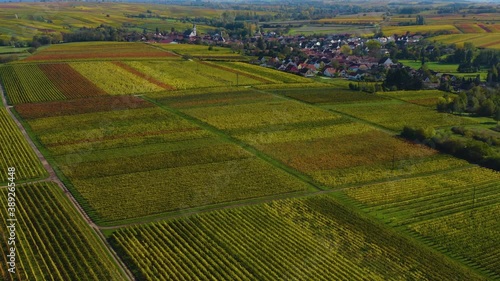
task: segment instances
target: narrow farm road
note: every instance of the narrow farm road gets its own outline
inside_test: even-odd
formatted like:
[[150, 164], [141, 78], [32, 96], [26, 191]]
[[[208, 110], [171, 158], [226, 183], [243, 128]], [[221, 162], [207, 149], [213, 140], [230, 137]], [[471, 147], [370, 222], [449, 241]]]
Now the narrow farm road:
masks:
[[100, 238], [110, 253], [110, 254], [115, 261], [121, 268], [124, 273], [128, 276], [129, 280], [134, 280], [133, 274], [128, 269], [118, 256], [101, 232], [98, 226], [94, 223], [64, 184], [59, 178], [54, 170], [45, 157], [34, 143], [29, 135], [21, 123], [12, 112], [12, 106], [8, 106], [2, 83], [0, 83], [0, 95], [2, 99], [2, 103], [13, 120], [30, 146], [33, 150], [45, 169], [49, 175], [47, 179], [36, 181], [37, 182], [52, 181], [58, 185], [88, 224]]

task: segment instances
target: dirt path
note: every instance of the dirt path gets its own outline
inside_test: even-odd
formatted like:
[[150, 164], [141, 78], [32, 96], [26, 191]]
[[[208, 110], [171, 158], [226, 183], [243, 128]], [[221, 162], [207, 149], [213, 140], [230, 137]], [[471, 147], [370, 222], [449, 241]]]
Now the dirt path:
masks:
[[58, 177], [56, 173], [52, 167], [44, 156], [33, 142], [32, 140], [21, 123], [12, 112], [12, 107], [14, 106], [9, 106], [7, 103], [2, 84], [0, 84], [0, 95], [2, 99], [2, 103], [24, 137], [27, 141], [30, 146], [33, 150], [45, 169], [49, 174], [48, 178], [41, 180], [35, 182], [51, 181], [57, 184], [63, 191], [70, 201], [89, 225], [96, 233], [100, 237], [102, 241], [105, 245], [112, 257], [115, 261], [121, 268], [124, 273], [128, 276], [129, 280], [134, 280], [132, 273], [128, 269], [124, 264], [118, 257], [116, 253], [111, 247], [105, 238], [100, 231], [99, 227], [95, 224], [83, 209], [70, 192], [64, 184]]

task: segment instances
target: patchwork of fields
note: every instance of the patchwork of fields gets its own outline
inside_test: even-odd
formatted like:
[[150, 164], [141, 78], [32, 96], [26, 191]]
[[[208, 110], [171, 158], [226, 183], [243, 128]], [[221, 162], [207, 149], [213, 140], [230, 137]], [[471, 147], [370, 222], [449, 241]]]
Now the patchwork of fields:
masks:
[[28, 125], [68, 180], [68, 184], [83, 202], [89, 213], [96, 221], [106, 222], [141, 217], [176, 210], [230, 201], [290, 192], [308, 190], [307, 185], [293, 180], [293, 177], [273, 167], [234, 144], [176, 115], [137, 98], [96, 98], [103, 106], [99, 108], [88, 106], [94, 103], [94, 99], [87, 99], [83, 102], [57, 102], [57, 108], [68, 108], [68, 110], [54, 111], [54, 116], [44, 109], [55, 107], [48, 103], [18, 106], [20, 115], [26, 119]]
[[[370, 94], [348, 90], [345, 80], [327, 84], [242, 62], [186, 60], [170, 52], [206, 55], [203, 50], [168, 46], [168, 51], [148, 45], [140, 46], [137, 53], [134, 44], [116, 44], [116, 53], [81, 51], [103, 49], [101, 44], [62, 45], [44, 50], [31, 59], [0, 67], [0, 77], [8, 100], [33, 140], [69, 191], [99, 230], [106, 234], [113, 248], [135, 277], [142, 280], [169, 279], [182, 280], [203, 279], [266, 280], [287, 279], [305, 280], [356, 279], [471, 280], [498, 279], [498, 222], [495, 218], [500, 203], [499, 174], [397, 137], [404, 125], [444, 128], [464, 124], [477, 124], [476, 119], [438, 113], [433, 106], [442, 93], [438, 91], [396, 92]], [[122, 274], [103, 243], [55, 184], [46, 180], [19, 186], [20, 210], [24, 217], [20, 258], [23, 268], [18, 278], [42, 278], [46, 272], [54, 271], [63, 279], [71, 279], [73, 272], [101, 280], [123, 279]], [[2, 128], [0, 139], [10, 150], [1, 149], [3, 169], [16, 163], [19, 180], [42, 180], [46, 172], [4, 108], [0, 113]], [[35, 249], [55, 258], [41, 260]], [[35, 225], [36, 220], [48, 220], [49, 224]], [[39, 241], [60, 241], [42, 246]]]

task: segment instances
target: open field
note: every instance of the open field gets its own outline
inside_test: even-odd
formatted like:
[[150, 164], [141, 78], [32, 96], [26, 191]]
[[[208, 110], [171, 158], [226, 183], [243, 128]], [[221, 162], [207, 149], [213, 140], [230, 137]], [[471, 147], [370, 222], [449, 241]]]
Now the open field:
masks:
[[31, 148], [8, 113], [5, 108], [0, 108], [0, 172], [0, 183], [7, 183], [7, 169], [13, 166], [16, 170], [16, 180], [23, 180], [39, 178], [47, 174], [40, 162]]
[[204, 214], [183, 219], [126, 228], [114, 232], [111, 238], [115, 246], [124, 258], [131, 266], [136, 277], [151, 280], [157, 278], [183, 280], [197, 279], [268, 280], [288, 279], [293, 280], [329, 280], [333, 279], [366, 280], [385, 280], [393, 278], [443, 280], [452, 275], [460, 280], [480, 280], [475, 274], [462, 269], [444, 259], [438, 254], [432, 253], [407, 241], [380, 227], [358, 217], [327, 196], [318, 196], [303, 199], [275, 201], [271, 203]]
[[[458, 72], [458, 64], [450, 64], [435, 62], [426, 62], [426, 66], [431, 70], [438, 72], [449, 74], [459, 77], [475, 78], [479, 74], [482, 80], [486, 80], [488, 72], [485, 70], [479, 72], [471, 73], [462, 73]], [[419, 69], [421, 66], [421, 62], [417, 60], [418, 61], [408, 60], [400, 60], [399, 62], [406, 66], [409, 66], [415, 69]]]
[[[97, 235], [83, 219], [58, 186], [51, 182], [46, 182], [15, 187], [15, 202], [16, 233], [15, 251], [17, 268], [15, 275], [11, 275], [7, 270], [6, 254], [11, 244], [7, 245], [9, 235], [5, 223], [0, 226], [0, 234], [4, 239], [0, 240], [1, 261], [0, 278], [5, 280], [124, 280], [125, 277]], [[3, 206], [7, 206], [7, 189], [3, 187], [0, 191], [0, 201]], [[0, 217], [4, 222], [8, 220], [7, 214], [2, 210]]]
[[361, 203], [364, 209], [375, 216], [393, 226], [404, 226], [435, 246], [463, 260], [470, 265], [481, 268], [490, 273], [492, 278], [496, 278], [500, 275], [498, 253], [499, 238], [497, 230], [499, 226], [496, 217], [500, 200], [500, 195], [498, 191], [500, 180], [500, 173], [481, 168], [470, 168], [466, 170], [408, 180], [370, 185], [344, 191], [348, 196]]

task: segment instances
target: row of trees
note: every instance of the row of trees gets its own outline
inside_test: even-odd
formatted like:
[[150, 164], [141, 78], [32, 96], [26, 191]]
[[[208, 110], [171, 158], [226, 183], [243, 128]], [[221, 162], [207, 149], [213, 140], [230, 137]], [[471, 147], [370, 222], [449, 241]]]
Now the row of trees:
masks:
[[433, 128], [420, 128], [404, 127], [401, 136], [409, 140], [425, 144], [433, 148], [435, 148], [444, 152], [493, 169], [500, 170], [500, 152], [488, 143], [480, 139], [475, 139], [472, 137], [465, 137], [453, 135], [452, 133], [442, 132], [437, 133]]
[[491, 117], [500, 114], [500, 94], [498, 90], [490, 89], [486, 89], [482, 87], [476, 86], [469, 91], [460, 93], [455, 97], [451, 97], [450, 95], [446, 94], [438, 100], [437, 106], [437, 110], [441, 112], [457, 113], [458, 114], [467, 113], [479, 116]]

